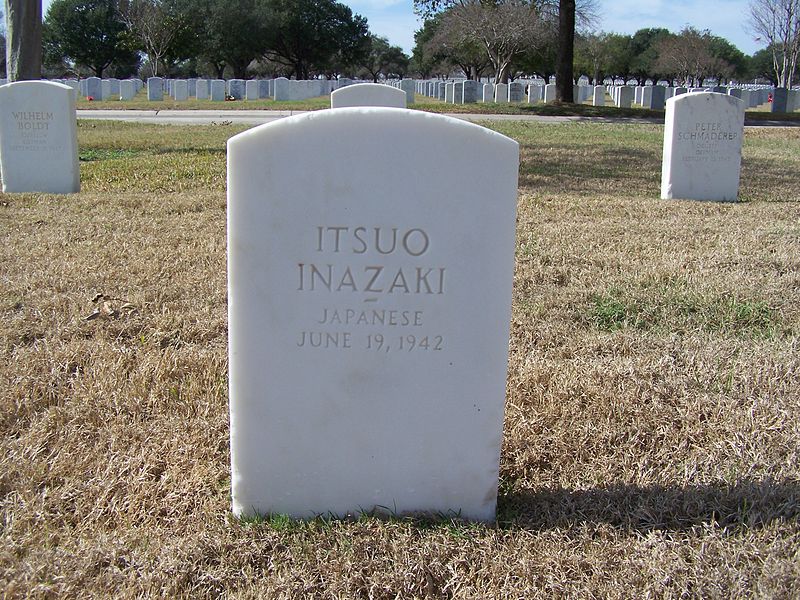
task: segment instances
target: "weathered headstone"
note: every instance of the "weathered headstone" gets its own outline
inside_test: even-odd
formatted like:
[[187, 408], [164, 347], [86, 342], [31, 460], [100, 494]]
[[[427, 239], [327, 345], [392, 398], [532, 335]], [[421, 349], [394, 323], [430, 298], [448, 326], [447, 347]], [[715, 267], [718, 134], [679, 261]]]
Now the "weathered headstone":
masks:
[[147, 85], [148, 101], [159, 101], [163, 100], [163, 79], [159, 77], [151, 77], [147, 79]]
[[197, 100], [208, 100], [210, 95], [210, 81], [206, 79], [198, 79], [195, 87]]
[[454, 95], [454, 82], [447, 82], [445, 85], [445, 103], [453, 103]]
[[525, 101], [525, 88], [523, 84], [519, 82], [512, 82], [508, 84], [508, 101], [514, 103], [519, 103]]
[[259, 98], [267, 98], [271, 97], [270, 89], [270, 85], [271, 81], [266, 79], [261, 79], [263, 80], [258, 80], [258, 90]]
[[528, 103], [531, 104], [541, 102], [543, 97], [544, 86], [534, 84], [530, 84], [528, 88]]
[[185, 80], [174, 80], [172, 87], [172, 95], [175, 101], [188, 101], [188, 82]]
[[678, 198], [702, 200], [733, 201], [737, 200], [740, 171], [744, 116], [744, 106], [740, 99], [724, 94], [709, 92], [699, 92], [675, 97], [667, 101], [663, 152], [661, 194], [662, 199]]
[[228, 94], [232, 97], [237, 100], [245, 100], [246, 84], [245, 80], [241, 79], [232, 79], [227, 82], [227, 88]]
[[483, 102], [488, 103], [494, 102], [494, 85], [490, 83], [483, 84]]
[[617, 91], [618, 95], [617, 106], [621, 108], [631, 108], [632, 102], [634, 98], [634, 93], [635, 91], [633, 87], [625, 86], [620, 86]]
[[774, 89], [772, 93], [773, 97], [771, 105], [771, 112], [776, 113], [786, 113], [788, 105], [788, 92], [787, 88], [779, 88]]
[[255, 100], [259, 99], [259, 80], [247, 80], [245, 86], [245, 99], [249, 101]]
[[90, 97], [94, 100], [98, 101], [102, 99], [102, 80], [97, 77], [90, 77], [85, 79], [85, 95], [88, 99]]
[[136, 93], [136, 88], [134, 82], [131, 80], [122, 80], [120, 83], [120, 88], [119, 99], [122, 101], [130, 101], [135, 97]]
[[43, 81], [22, 81], [0, 86], [0, 164], [3, 192], [75, 193], [80, 190], [75, 96], [72, 88], [61, 84]]
[[290, 81], [289, 79], [282, 77], [274, 79], [273, 96], [274, 101], [284, 101], [289, 100], [291, 95], [290, 90]]
[[226, 97], [226, 85], [225, 80], [217, 79], [210, 81], [210, 101], [225, 101]]
[[555, 102], [556, 98], [556, 84], [546, 84], [544, 87], [544, 103], [551, 103]]
[[415, 103], [415, 83], [413, 79], [403, 79], [400, 83], [400, 89], [406, 93], [407, 97], [407, 104], [409, 105]]
[[593, 87], [593, 98], [592, 100], [593, 106], [605, 106], [605, 87], [601, 85], [598, 85]]
[[499, 103], [508, 103], [508, 84], [501, 83], [497, 83], [494, 87], [494, 94], [495, 92], [494, 102]]
[[331, 94], [331, 108], [336, 108], [364, 106], [406, 108], [407, 95], [404, 91], [390, 86], [372, 83], [361, 83], [334, 90]]
[[467, 80], [463, 82], [463, 89], [461, 102], [466, 104], [467, 103], [476, 103], [478, 100], [478, 96], [479, 82], [472, 80]]
[[666, 99], [666, 87], [658, 85], [646, 88], [649, 92], [645, 96], [645, 108], [653, 110], [664, 110]]
[[[444, 116], [391, 108], [342, 108], [286, 118], [239, 134], [228, 141], [228, 260], [231, 445], [233, 510], [236, 515], [285, 514], [300, 518], [370, 512], [457, 514], [468, 519], [492, 521], [495, 515], [503, 416], [513, 263], [518, 154], [518, 143], [489, 130]], [[399, 172], [414, 174], [400, 186], [386, 186]], [[458, 181], [462, 192], [453, 194], [452, 181]], [[357, 186], [350, 176], [358, 170]]]

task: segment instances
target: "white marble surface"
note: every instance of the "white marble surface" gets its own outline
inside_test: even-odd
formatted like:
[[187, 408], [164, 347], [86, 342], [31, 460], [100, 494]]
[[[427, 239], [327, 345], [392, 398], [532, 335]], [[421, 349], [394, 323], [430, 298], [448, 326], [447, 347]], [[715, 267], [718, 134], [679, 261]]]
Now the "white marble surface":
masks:
[[494, 520], [502, 433], [512, 283], [518, 162], [518, 143], [488, 129], [444, 116], [393, 108], [343, 108], [291, 117], [241, 133], [228, 141], [228, 252], [230, 391], [233, 510], [236, 515], [284, 513], [299, 517], [368, 511], [456, 513], [473, 520]]
[[662, 166], [661, 194], [662, 200], [674, 198], [719, 201], [736, 201], [738, 194], [744, 119], [744, 102], [726, 94], [710, 92], [697, 92], [669, 98], [666, 103], [666, 110]]
[[356, 107], [361, 106], [406, 108], [407, 93], [403, 90], [386, 85], [371, 83], [361, 83], [334, 90], [331, 94], [331, 108]]
[[15, 192], [74, 193], [80, 191], [75, 94], [71, 87], [57, 83], [42, 81], [20, 81], [0, 86], [0, 168], [4, 192]]

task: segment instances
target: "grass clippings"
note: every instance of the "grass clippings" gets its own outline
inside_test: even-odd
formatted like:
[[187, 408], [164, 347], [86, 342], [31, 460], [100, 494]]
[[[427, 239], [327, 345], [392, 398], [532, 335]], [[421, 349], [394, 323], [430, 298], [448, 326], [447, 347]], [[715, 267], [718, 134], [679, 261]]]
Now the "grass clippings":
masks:
[[0, 195], [0, 352], [0, 575], [4, 598], [216, 598], [644, 598], [793, 598], [800, 592], [800, 129], [746, 131], [740, 204], [658, 200], [662, 128], [654, 125], [500, 123], [492, 126], [521, 142], [520, 192], [506, 413], [497, 526], [475, 525], [451, 519], [360, 518], [298, 522], [279, 515], [242, 521], [230, 517], [225, 249], [225, 140], [243, 128], [80, 123], [82, 193], [70, 196]]

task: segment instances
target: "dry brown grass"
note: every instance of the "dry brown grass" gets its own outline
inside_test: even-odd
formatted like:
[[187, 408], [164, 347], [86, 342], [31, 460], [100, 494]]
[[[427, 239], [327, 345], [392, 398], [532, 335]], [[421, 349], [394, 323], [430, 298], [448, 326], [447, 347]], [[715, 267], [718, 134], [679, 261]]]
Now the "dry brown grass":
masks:
[[224, 139], [237, 131], [229, 127], [161, 127], [84, 123], [80, 130], [84, 191], [77, 196], [9, 195], [0, 196], [0, 314], [2, 321], [0, 380], [0, 577], [4, 597], [459, 598], [685, 598], [790, 598], [800, 596], [800, 130], [748, 130], [741, 196], [750, 201], [735, 205], [657, 200], [661, 128], [654, 126], [503, 124], [497, 127], [522, 141], [521, 189], [505, 438], [497, 528], [450, 521], [374, 520], [293, 522], [277, 517], [264, 522], [237, 522], [229, 516], [225, 255]]

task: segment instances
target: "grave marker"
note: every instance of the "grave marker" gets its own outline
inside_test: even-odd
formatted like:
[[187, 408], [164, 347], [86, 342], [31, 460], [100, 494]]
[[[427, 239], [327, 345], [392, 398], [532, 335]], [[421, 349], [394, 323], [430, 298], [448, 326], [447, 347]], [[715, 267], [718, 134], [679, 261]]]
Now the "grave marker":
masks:
[[[233, 512], [237, 515], [280, 513], [302, 518], [376, 511], [399, 513], [438, 512], [483, 521], [494, 521], [502, 430], [513, 264], [518, 158], [518, 143], [495, 132], [448, 117], [394, 108], [344, 108], [290, 117], [242, 133], [228, 141], [228, 233], [231, 436]], [[386, 186], [399, 172], [414, 174], [400, 186]], [[453, 193], [452, 181], [458, 181], [461, 193]]]
[[148, 101], [163, 101], [163, 79], [159, 77], [151, 77], [147, 79], [147, 85]]
[[0, 86], [0, 172], [2, 176], [3, 192], [77, 193], [80, 189], [75, 98], [73, 89], [65, 85], [43, 81], [21, 81]]
[[739, 99], [725, 94], [710, 92], [697, 92], [681, 95], [667, 100], [663, 152], [661, 194], [662, 200], [675, 198], [703, 200], [733, 201], [737, 199], [740, 171], [744, 116], [744, 105]]
[[403, 90], [386, 85], [371, 83], [361, 83], [334, 90], [331, 94], [331, 108], [337, 108], [363, 106], [406, 108], [407, 94]]

